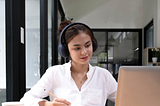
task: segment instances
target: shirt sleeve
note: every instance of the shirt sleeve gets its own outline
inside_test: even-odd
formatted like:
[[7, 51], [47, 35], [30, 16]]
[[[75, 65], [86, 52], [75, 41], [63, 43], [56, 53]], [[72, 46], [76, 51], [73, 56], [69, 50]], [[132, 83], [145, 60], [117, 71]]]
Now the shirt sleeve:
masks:
[[34, 85], [31, 89], [32, 90], [30, 90], [24, 94], [25, 95], [21, 98], [20, 102], [23, 102], [25, 106], [39, 106], [38, 103], [40, 101], [44, 101], [44, 100], [43, 98], [48, 96], [48, 93], [45, 91], [50, 91], [50, 90], [52, 87], [52, 83], [53, 79], [52, 79], [53, 77], [52, 76], [53, 72], [51, 68], [48, 68], [46, 72], [37, 83], [37, 84]]

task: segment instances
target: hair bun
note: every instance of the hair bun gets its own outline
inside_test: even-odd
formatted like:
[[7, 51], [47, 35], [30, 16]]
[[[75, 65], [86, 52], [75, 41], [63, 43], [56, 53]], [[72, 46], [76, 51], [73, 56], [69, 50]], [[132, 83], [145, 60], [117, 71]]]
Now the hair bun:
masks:
[[62, 22], [61, 22], [59, 27], [57, 31], [57, 36], [58, 34], [57, 38], [59, 38], [61, 31], [68, 25], [72, 23], [70, 20], [66, 20]]

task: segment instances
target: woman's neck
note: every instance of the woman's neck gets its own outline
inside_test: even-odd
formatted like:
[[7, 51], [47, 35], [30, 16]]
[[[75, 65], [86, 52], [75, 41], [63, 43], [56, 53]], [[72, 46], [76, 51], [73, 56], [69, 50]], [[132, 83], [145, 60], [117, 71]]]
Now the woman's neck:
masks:
[[85, 73], [87, 73], [89, 69], [89, 65], [87, 64], [78, 64], [74, 62], [71, 62], [71, 75], [77, 86], [80, 92], [81, 90], [81, 88], [83, 84], [84, 84], [87, 79], [87, 74]]
[[71, 71], [77, 73], [87, 73], [89, 70], [89, 64], [78, 64], [74, 62], [71, 62]]

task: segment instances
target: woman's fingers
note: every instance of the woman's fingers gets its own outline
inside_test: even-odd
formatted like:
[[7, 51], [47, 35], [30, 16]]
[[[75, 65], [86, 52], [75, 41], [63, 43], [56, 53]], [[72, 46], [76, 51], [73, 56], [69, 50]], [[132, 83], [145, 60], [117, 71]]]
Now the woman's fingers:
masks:
[[64, 105], [69, 106], [72, 104], [70, 102], [65, 99], [61, 98], [55, 98], [53, 102], [54, 105], [60, 104], [58, 105], [62, 106], [66, 106]]
[[71, 106], [64, 103], [60, 102], [56, 102], [56, 101], [52, 103], [52, 106]]

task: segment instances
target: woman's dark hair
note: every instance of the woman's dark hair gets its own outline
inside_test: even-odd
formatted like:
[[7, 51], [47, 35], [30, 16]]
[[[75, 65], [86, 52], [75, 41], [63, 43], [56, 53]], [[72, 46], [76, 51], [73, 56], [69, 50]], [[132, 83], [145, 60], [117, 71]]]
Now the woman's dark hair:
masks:
[[[70, 26], [65, 32], [64, 37], [61, 38], [66, 38], [61, 40], [65, 40], [66, 44], [68, 45], [69, 42], [77, 35], [83, 32], [84, 33], [85, 33], [90, 36], [92, 41], [94, 40], [97, 44], [97, 41], [94, 36], [90, 29], [89, 29], [85, 26], [81, 24], [77, 24]], [[57, 32], [58, 36], [57, 35], [58, 40], [61, 32], [67, 25], [73, 23], [71, 21], [67, 20], [62, 22], [61, 22]]]

